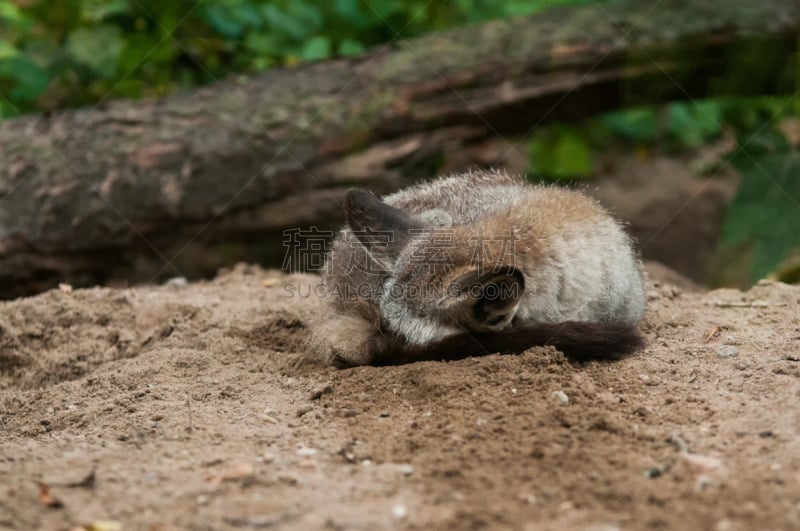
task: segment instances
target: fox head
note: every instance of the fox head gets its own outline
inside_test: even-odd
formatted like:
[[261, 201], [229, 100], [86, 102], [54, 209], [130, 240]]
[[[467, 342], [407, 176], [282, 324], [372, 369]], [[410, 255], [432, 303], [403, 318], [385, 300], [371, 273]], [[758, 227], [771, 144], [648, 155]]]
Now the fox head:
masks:
[[481, 332], [502, 330], [510, 325], [516, 314], [525, 286], [525, 278], [513, 262], [513, 254], [501, 253], [497, 241], [482, 241], [473, 226], [453, 226], [446, 212], [433, 209], [411, 216], [404, 211], [384, 203], [371, 193], [357, 189], [348, 191], [345, 198], [345, 213], [347, 224], [372, 261], [379, 265], [385, 277], [377, 298], [382, 320], [388, 330], [404, 337], [409, 343], [420, 344], [465, 331]]

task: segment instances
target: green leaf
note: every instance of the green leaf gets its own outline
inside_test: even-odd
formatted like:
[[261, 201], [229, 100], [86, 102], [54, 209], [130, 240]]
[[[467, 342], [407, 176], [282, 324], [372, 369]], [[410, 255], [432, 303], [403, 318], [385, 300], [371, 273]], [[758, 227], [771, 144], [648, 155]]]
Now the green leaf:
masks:
[[301, 51], [300, 55], [305, 60], [318, 60], [327, 58], [331, 56], [331, 46], [330, 39], [325, 36], [316, 36], [306, 42]]
[[18, 111], [11, 105], [2, 99], [0, 99], [0, 119], [12, 118], [18, 116]]
[[273, 54], [278, 52], [277, 45], [274, 38], [268, 33], [251, 32], [246, 35], [244, 43], [246, 47], [256, 52], [260, 55], [264, 55]]
[[562, 179], [567, 178], [586, 177], [590, 175], [592, 170], [592, 151], [587, 141], [573, 127], [559, 126], [549, 128], [541, 131], [535, 135], [530, 145], [532, 162], [535, 169], [544, 176]]
[[0, 60], [0, 77], [11, 80], [12, 88], [9, 95], [12, 100], [22, 102], [35, 100], [46, 90], [50, 83], [50, 79], [46, 73], [34, 62], [27, 57], [19, 54], [18, 56], [3, 60]]
[[289, 15], [296, 20], [305, 26], [307, 33], [314, 33], [321, 29], [324, 21], [322, 14], [319, 7], [301, 0], [293, 0], [289, 5]]
[[12, 2], [5, 0], [0, 0], [0, 34], [7, 40], [21, 46], [26, 38], [31, 36], [31, 29], [35, 23], [33, 19], [30, 15], [19, 8]]
[[256, 7], [253, 2], [248, 2], [229, 0], [224, 2], [210, 4], [205, 7], [205, 14], [207, 19], [215, 29], [221, 33], [224, 37], [231, 38], [240, 38], [248, 28], [257, 28], [261, 26], [263, 20], [260, 12]]
[[130, 12], [130, 6], [127, 0], [81, 0], [81, 15], [83, 19], [93, 22], [99, 22], [115, 15], [126, 14]]
[[785, 152], [789, 151], [789, 144], [785, 137], [780, 131], [773, 127], [759, 127], [754, 133], [750, 134], [742, 130], [738, 136], [739, 145], [744, 146], [744, 151], [737, 154], [734, 159], [734, 163], [738, 162], [746, 165], [750, 157], [768, 153]]
[[523, 1], [517, 0], [515, 1], [507, 2], [504, 9], [504, 14], [507, 16], [525, 16], [539, 11], [544, 7], [533, 2], [522, 0]]
[[20, 54], [19, 49], [11, 43], [0, 39], [0, 60], [8, 59], [16, 56]]
[[655, 110], [651, 108], [637, 109], [611, 113], [604, 116], [600, 119], [601, 124], [607, 127], [611, 132], [628, 139], [643, 142], [654, 141], [657, 128], [657, 116]]
[[9, 22], [14, 22], [22, 20], [24, 16], [17, 6], [13, 2], [7, 1], [0, 1], [0, 19], [3, 19]]
[[352, 23], [355, 28], [362, 28], [368, 26], [370, 16], [367, 16], [362, 8], [362, 3], [358, 0], [335, 0], [334, 5], [334, 11], [348, 22]]
[[[372, 0], [367, 4], [370, 6], [369, 13], [372, 16], [376, 16], [384, 23], [390, 19], [396, 14], [398, 14], [404, 11], [403, 4], [390, 0]], [[394, 28], [398, 30], [401, 28]]]
[[794, 250], [800, 248], [800, 175], [800, 153], [788, 151], [783, 152], [740, 156], [734, 162], [744, 176], [736, 196], [727, 211], [723, 226], [721, 248], [733, 248], [747, 244], [752, 248], [752, 261], [750, 265], [750, 276], [753, 281], [763, 278]]
[[79, 28], [72, 31], [67, 39], [66, 48], [68, 54], [78, 63], [88, 67], [95, 72], [104, 77], [111, 77], [117, 69], [117, 62], [125, 44], [118, 27], [107, 25], [99, 25], [91, 28]]
[[344, 56], [352, 55], [356, 55], [364, 52], [365, 48], [363, 44], [355, 40], [351, 39], [345, 39], [338, 45], [338, 54]]
[[263, 15], [269, 24], [271, 31], [280, 34], [286, 35], [299, 42], [305, 39], [310, 33], [308, 29], [296, 19], [288, 15], [278, 7], [272, 4], [267, 4], [262, 9]]
[[724, 120], [721, 107], [717, 102], [708, 102], [674, 103], [668, 107], [668, 129], [671, 136], [687, 146], [698, 146], [721, 133]]

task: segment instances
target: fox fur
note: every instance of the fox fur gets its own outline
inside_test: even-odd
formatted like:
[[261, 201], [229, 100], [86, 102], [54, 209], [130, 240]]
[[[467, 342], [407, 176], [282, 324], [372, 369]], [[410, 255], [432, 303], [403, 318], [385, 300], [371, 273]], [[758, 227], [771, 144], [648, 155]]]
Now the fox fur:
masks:
[[396, 364], [424, 360], [447, 360], [494, 353], [518, 353], [533, 346], [552, 345], [575, 358], [614, 358], [630, 353], [643, 345], [638, 326], [646, 305], [642, 265], [624, 228], [599, 203], [577, 191], [531, 183], [500, 171], [473, 171], [415, 185], [380, 199], [365, 190], [348, 190], [344, 205], [347, 224], [333, 243], [323, 275], [329, 314], [313, 327], [309, 351], [318, 361], [339, 366]]

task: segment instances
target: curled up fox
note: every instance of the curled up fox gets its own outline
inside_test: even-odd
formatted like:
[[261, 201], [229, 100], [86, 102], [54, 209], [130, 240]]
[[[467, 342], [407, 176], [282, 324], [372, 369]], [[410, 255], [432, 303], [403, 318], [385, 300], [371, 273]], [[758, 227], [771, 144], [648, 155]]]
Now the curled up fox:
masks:
[[327, 258], [323, 281], [330, 313], [313, 327], [310, 350], [317, 360], [338, 366], [397, 364], [423, 360], [449, 360], [495, 353], [518, 353], [533, 346], [552, 345], [574, 359], [616, 358], [642, 347], [638, 324], [646, 307], [642, 265], [625, 230], [598, 203], [580, 192], [544, 185], [534, 185], [499, 171], [473, 171], [415, 185], [381, 199], [359, 188], [347, 192], [344, 207], [347, 226], [340, 232]]

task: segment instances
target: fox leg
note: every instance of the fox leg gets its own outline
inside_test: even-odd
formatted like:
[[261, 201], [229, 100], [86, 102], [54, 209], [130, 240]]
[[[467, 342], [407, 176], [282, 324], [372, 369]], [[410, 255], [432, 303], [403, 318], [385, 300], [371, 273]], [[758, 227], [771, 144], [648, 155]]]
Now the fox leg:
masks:
[[357, 315], [341, 314], [330, 312], [314, 327], [308, 346], [309, 352], [314, 361], [327, 365], [333, 365], [339, 367], [366, 365], [372, 363], [375, 346], [375, 339], [378, 335], [377, 327], [371, 322]]

